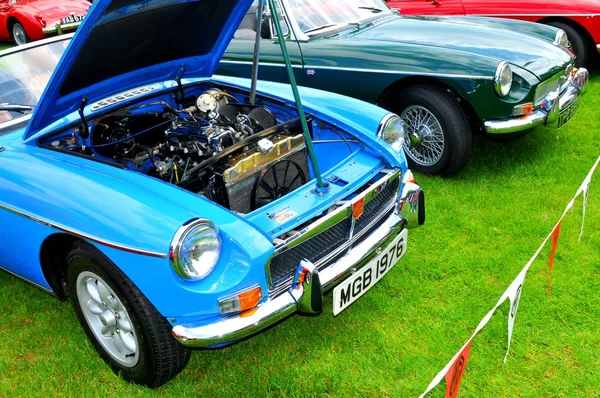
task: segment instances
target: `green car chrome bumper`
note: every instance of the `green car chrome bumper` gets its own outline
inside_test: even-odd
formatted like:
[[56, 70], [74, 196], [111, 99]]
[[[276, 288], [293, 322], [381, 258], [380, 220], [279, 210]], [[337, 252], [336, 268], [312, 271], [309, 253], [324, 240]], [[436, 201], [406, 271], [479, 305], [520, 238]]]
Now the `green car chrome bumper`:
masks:
[[507, 134], [521, 132], [544, 124], [547, 125], [556, 124], [562, 111], [574, 104], [585, 91], [589, 78], [589, 72], [584, 68], [580, 68], [576, 73], [570, 86], [560, 96], [556, 93], [552, 93], [544, 100], [545, 104], [535, 110], [529, 115], [497, 120], [486, 121], [484, 124], [485, 130], [488, 134]]
[[343, 257], [320, 271], [310, 262], [302, 261], [298, 266], [292, 287], [278, 296], [269, 299], [255, 308], [233, 316], [222, 318], [210, 324], [195, 324], [191, 323], [178, 325], [172, 329], [173, 336], [181, 344], [190, 347], [208, 347], [236, 341], [252, 335], [272, 325], [297, 312], [303, 314], [319, 314], [323, 307], [323, 293], [332, 289], [369, 263], [375, 257], [389, 246], [407, 228], [417, 227], [425, 222], [424, 198], [423, 191], [416, 183], [405, 179], [402, 192], [398, 201], [393, 204], [394, 210], [389, 216], [376, 222], [379, 226], [365, 239], [356, 245]]

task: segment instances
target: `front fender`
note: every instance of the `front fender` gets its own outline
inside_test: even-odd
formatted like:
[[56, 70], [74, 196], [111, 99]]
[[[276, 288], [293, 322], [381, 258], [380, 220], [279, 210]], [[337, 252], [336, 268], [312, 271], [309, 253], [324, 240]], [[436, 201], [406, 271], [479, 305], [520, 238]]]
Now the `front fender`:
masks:
[[[17, 5], [10, 9], [6, 18], [7, 24], [10, 18], [17, 19], [22, 24], [30, 40], [34, 41], [46, 38], [42, 31], [42, 27], [35, 17], [37, 15], [42, 15], [39, 11], [34, 8], [27, 5]], [[12, 34], [8, 26], [7, 27], [9, 35]]]
[[[163, 315], [172, 317], [187, 316], [199, 318], [218, 314], [217, 298], [228, 295], [240, 288], [258, 284], [267, 292], [265, 264], [274, 250], [268, 237], [239, 216], [201, 197], [150, 177], [95, 161], [22, 143], [18, 132], [11, 134], [16, 139], [1, 141], [4, 148], [0, 164], [0, 209], [9, 209], [0, 213], [0, 224], [7, 222], [20, 223], [13, 231], [32, 231], [29, 238], [21, 236], [22, 241], [9, 250], [31, 252], [33, 241], [40, 247], [45, 237], [58, 233], [69, 233], [93, 244], [122, 270], [149, 299]], [[223, 244], [222, 255], [214, 271], [201, 282], [189, 282], [181, 279], [171, 267], [168, 256], [171, 242], [178, 228], [192, 218], [208, 218], [220, 228]], [[21, 276], [39, 275], [39, 259], [35, 261], [31, 255], [27, 263], [2, 264]], [[207, 302], [198, 305], [200, 297]], [[38, 285], [47, 285], [38, 280]]]

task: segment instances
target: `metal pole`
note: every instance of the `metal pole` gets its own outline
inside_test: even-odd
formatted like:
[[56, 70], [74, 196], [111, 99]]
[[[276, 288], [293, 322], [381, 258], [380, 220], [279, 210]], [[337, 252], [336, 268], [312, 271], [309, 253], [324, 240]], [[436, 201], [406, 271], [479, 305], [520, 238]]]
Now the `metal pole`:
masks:
[[295, 100], [298, 113], [302, 126], [308, 152], [315, 174], [317, 182], [316, 193], [322, 195], [328, 191], [329, 187], [323, 180], [319, 169], [317, 160], [304, 111], [298, 89], [290, 58], [287, 49], [279, 19], [279, 15], [274, 0], [268, 0], [271, 11], [271, 15], [278, 38], [287, 72], [289, 80]]
[[250, 104], [254, 105], [256, 97], [256, 89], [258, 77], [258, 73], [260, 53], [261, 31], [262, 25], [262, 21], [264, 6], [264, 0], [259, 0], [258, 5], [256, 19], [256, 25], [255, 27], [256, 35], [254, 47], [254, 56], [252, 68], [251, 84], [250, 99], [249, 97]]

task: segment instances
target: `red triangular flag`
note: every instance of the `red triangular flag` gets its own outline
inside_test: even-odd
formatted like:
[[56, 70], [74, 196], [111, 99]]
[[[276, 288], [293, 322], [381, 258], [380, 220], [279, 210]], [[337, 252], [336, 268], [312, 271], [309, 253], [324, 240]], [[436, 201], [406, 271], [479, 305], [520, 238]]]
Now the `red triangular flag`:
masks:
[[561, 228], [562, 220], [557, 224], [557, 225], [552, 233], [552, 245], [551, 249], [549, 267], [547, 292], [549, 293], [550, 291], [551, 275], [554, 262], [555, 258], [555, 254], [559, 238]]
[[459, 388], [462, 378], [469, 356], [470, 349], [472, 340], [468, 342], [468, 343], [460, 353], [453, 364], [449, 369], [445, 376], [446, 380], [446, 393], [445, 398], [457, 398]]

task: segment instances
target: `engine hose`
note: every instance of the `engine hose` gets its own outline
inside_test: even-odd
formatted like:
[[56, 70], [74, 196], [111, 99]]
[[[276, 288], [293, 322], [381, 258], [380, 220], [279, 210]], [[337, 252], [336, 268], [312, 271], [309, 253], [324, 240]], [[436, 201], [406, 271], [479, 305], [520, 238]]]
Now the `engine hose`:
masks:
[[240, 123], [236, 123], [235, 125], [235, 129], [244, 133], [245, 135], [250, 136], [254, 134], [254, 132], [251, 127], [248, 126]]
[[136, 150], [138, 148], [142, 150], [147, 153], [151, 161], [155, 166], [157, 169], [158, 167], [158, 163], [154, 154], [153, 150], [149, 147], [145, 145], [136, 144], [135, 146]]

